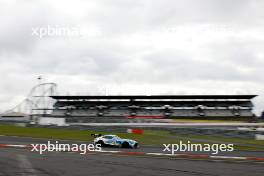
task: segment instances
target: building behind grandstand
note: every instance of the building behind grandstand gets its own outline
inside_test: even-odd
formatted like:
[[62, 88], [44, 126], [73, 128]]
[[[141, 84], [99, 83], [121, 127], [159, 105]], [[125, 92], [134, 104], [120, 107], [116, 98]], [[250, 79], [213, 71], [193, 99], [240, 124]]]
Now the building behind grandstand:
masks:
[[56, 102], [53, 107], [51, 116], [56, 117], [66, 117], [66, 119], [77, 119], [76, 121], [87, 118], [109, 117], [132, 118], [175, 118], [179, 117], [188, 118], [217, 118], [221, 117], [230, 118], [252, 118], [254, 115], [252, 111], [254, 106], [251, 100], [257, 95], [149, 95], [151, 96], [143, 95], [112, 95], [108, 96], [51, 96]]

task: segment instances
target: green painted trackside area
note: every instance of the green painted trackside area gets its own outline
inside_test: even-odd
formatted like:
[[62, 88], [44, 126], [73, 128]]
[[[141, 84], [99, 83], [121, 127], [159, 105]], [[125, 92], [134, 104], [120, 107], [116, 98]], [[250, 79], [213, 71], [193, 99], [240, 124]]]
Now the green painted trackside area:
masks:
[[[142, 145], [155, 145], [160, 146], [163, 144], [176, 144], [181, 141], [187, 144], [187, 141], [191, 141], [193, 143], [198, 143], [200, 144], [207, 143], [211, 144], [216, 143], [233, 143], [236, 150], [245, 150], [249, 151], [253, 150], [264, 151], [264, 141], [259, 141], [251, 139], [234, 138], [217, 136], [201, 135], [185, 135], [187, 136], [170, 134], [169, 131], [145, 130], [143, 135], [124, 133], [114, 133], [123, 138], [128, 138], [136, 140]], [[38, 127], [21, 127], [10, 125], [0, 125], [0, 135], [15, 136], [28, 137], [50, 139], [55, 139], [79, 141], [86, 141], [88, 142], [93, 140], [92, 134], [98, 133], [103, 134], [109, 134], [109, 132], [101, 132], [85, 130], [69, 129], [48, 128]]]

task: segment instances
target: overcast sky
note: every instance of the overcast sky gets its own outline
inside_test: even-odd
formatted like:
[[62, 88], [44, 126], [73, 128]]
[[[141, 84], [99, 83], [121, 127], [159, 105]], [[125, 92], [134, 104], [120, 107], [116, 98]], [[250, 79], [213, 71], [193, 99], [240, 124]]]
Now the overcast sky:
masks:
[[[14, 106], [26, 96], [32, 87], [38, 83], [37, 76], [42, 74], [44, 82], [54, 82], [58, 84], [58, 93], [63, 94], [172, 94], [256, 94], [260, 96], [254, 100], [257, 113], [264, 109], [264, 79], [263, 75], [264, 61], [264, 1], [258, 0], [122, 0], [91, 0], [87, 1], [79, 0], [0, 0], [0, 112]], [[57, 30], [56, 34], [51, 33], [40, 35], [40, 30], [45, 31]]]

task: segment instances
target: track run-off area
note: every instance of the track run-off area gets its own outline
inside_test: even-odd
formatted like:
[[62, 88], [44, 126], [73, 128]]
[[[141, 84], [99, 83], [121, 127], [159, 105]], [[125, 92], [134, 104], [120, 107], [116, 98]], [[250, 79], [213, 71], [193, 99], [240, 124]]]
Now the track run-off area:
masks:
[[[210, 175], [214, 176], [221, 175], [263, 175], [264, 165], [264, 154], [257, 152], [233, 152], [226, 155], [221, 154], [217, 155], [211, 155], [203, 153], [177, 153], [173, 155], [162, 152], [162, 147], [152, 146], [142, 146], [138, 149], [104, 148], [99, 152], [89, 152], [84, 155], [79, 154], [78, 152], [46, 152], [41, 155], [36, 152], [32, 152], [29, 147], [31, 143], [46, 143], [48, 139], [38, 139], [23, 137], [0, 136], [0, 175], [104, 175], [102, 174], [111, 175], [176, 175]], [[62, 141], [70, 143], [73, 141]]]

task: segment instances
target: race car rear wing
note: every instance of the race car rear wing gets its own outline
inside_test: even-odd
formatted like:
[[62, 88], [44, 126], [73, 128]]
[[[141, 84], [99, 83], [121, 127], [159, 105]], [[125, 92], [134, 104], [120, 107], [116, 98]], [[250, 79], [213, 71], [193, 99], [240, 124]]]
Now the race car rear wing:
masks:
[[92, 137], [96, 138], [102, 136], [102, 134], [91, 134]]

